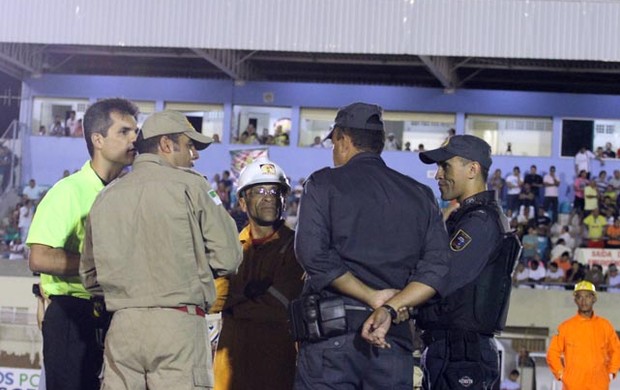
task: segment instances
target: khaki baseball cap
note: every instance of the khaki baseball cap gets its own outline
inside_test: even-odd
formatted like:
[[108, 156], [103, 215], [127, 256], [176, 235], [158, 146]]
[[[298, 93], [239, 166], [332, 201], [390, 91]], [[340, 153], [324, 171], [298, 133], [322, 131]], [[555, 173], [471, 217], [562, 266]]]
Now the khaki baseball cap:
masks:
[[194, 145], [197, 150], [202, 150], [209, 146], [213, 141], [213, 139], [198, 132], [194, 128], [183, 113], [170, 110], [164, 110], [150, 115], [145, 121], [141, 129], [144, 139], [148, 139], [156, 136], [182, 133], [186, 135], [194, 141]]

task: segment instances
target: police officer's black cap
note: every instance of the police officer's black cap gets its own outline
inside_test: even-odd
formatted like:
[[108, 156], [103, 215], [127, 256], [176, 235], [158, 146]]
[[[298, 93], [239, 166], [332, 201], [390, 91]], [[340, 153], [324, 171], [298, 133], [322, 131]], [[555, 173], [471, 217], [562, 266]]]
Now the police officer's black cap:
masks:
[[379, 105], [356, 102], [340, 109], [337, 114], [333, 128], [325, 139], [329, 139], [332, 137], [333, 131], [336, 127], [345, 128], [349, 128], [373, 131], [384, 131], [384, 125], [382, 119], [382, 109]]
[[480, 138], [470, 135], [456, 135], [449, 138], [440, 148], [420, 153], [419, 157], [421, 161], [427, 164], [442, 162], [456, 156], [462, 157], [479, 163], [484, 167], [488, 169], [492, 165], [491, 148], [489, 144]]

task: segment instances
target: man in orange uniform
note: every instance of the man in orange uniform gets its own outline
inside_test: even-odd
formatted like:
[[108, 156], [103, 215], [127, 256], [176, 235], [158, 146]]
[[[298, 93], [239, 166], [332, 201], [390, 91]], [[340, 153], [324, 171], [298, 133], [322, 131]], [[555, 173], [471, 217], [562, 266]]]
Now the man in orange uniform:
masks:
[[594, 314], [593, 307], [597, 299], [595, 286], [586, 280], [576, 284], [574, 290], [574, 297], [578, 310], [578, 314], [564, 322], [558, 327], [558, 334], [553, 337], [547, 353], [547, 361], [552, 372], [557, 379], [562, 381], [564, 390], [608, 390], [610, 381], [614, 379], [620, 367], [620, 342], [614, 328], [608, 320]]
[[237, 274], [216, 280], [218, 298], [211, 312], [222, 311], [222, 326], [214, 364], [215, 376], [215, 390], [245, 390], [249, 389], [292, 390], [295, 371], [296, 352], [293, 341], [288, 331], [287, 312], [289, 301], [300, 295], [303, 284], [302, 278], [303, 270], [297, 262], [294, 253], [294, 231], [285, 226], [282, 214], [284, 201], [290, 187], [287, 177], [279, 166], [267, 159], [259, 159], [246, 167], [240, 175], [237, 193], [242, 210], [247, 213], [249, 224], [241, 232], [239, 238], [243, 248], [243, 260]]

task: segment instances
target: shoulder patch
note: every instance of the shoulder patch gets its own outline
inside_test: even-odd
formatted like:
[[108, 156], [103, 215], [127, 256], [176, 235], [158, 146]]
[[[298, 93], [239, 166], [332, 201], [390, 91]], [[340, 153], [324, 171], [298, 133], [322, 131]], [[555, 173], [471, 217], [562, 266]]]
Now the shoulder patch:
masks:
[[472, 240], [472, 239], [464, 230], [460, 229], [456, 233], [451, 240], [449, 245], [451, 250], [456, 252], [461, 251], [467, 247]]
[[215, 190], [212, 189], [208, 191], [208, 194], [209, 196], [216, 205], [221, 205], [222, 203], [222, 202]]

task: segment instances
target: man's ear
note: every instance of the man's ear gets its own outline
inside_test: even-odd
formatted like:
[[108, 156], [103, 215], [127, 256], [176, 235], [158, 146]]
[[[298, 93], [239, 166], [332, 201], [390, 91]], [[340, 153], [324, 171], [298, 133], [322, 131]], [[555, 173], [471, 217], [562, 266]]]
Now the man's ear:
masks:
[[241, 209], [244, 213], [247, 213], [247, 202], [245, 196], [240, 196], [238, 199], [239, 204]]
[[480, 163], [476, 161], [472, 161], [472, 162], [469, 167], [468, 174], [468, 178], [472, 179], [476, 177], [476, 175], [480, 173], [481, 171], [481, 167]]
[[101, 133], [93, 132], [91, 135], [91, 141], [93, 145], [94, 149], [101, 149], [104, 141], [104, 137]]
[[159, 149], [164, 153], [171, 153], [173, 149], [172, 142], [173, 141], [165, 135], [160, 137], [158, 144]]

